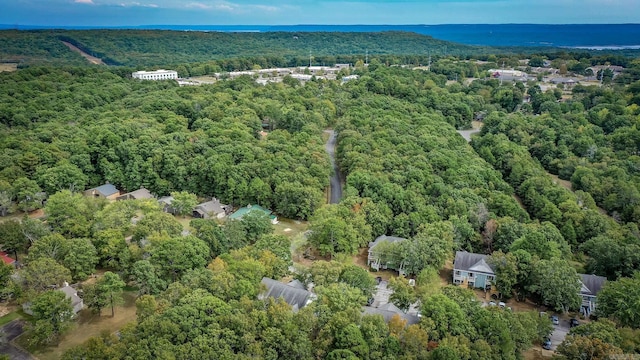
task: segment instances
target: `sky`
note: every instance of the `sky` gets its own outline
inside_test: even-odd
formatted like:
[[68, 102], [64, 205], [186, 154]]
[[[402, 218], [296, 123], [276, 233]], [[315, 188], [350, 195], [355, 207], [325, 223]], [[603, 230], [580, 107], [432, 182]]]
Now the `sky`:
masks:
[[107, 26], [170, 25], [279, 25], [314, 24], [473, 24], [526, 23], [544, 24], [640, 23], [640, 0], [407, 0], [353, 0], [349, 1], [327, 0], [318, 1], [306, 0], [77, 0], [0, 0], [0, 24], [15, 25], [68, 26]]

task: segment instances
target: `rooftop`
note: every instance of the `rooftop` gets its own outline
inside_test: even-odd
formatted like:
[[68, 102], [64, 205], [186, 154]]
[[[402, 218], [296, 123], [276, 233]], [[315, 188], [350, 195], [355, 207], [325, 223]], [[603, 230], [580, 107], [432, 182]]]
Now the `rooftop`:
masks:
[[71, 299], [71, 303], [72, 307], [74, 307], [78, 304], [82, 302], [82, 299], [77, 295], [77, 291], [73, 288], [67, 284], [67, 285], [59, 289], [61, 291], [69, 298]]
[[454, 269], [458, 270], [480, 272], [494, 274], [492, 269], [486, 261], [488, 257], [487, 255], [466, 252], [464, 251], [457, 251], [454, 262]]
[[581, 291], [580, 289], [581, 294], [595, 296], [601, 289], [604, 285], [607, 280], [605, 277], [595, 275], [583, 274], [579, 274], [581, 281]]
[[381, 315], [387, 323], [395, 316], [398, 316], [402, 319], [407, 321], [407, 325], [411, 325], [419, 323], [419, 317], [415, 315], [405, 313], [398, 308], [392, 303], [388, 303], [377, 308], [371, 307], [366, 306], [362, 308], [364, 315]]
[[276, 218], [275, 215], [271, 215], [272, 211], [269, 210], [264, 208], [259, 205], [252, 205], [250, 204], [245, 207], [243, 207], [239, 209], [228, 217], [231, 219], [241, 219], [242, 217], [250, 212], [254, 211], [258, 211], [262, 212], [267, 215], [272, 219]]
[[120, 197], [130, 197], [134, 199], [151, 199], [155, 197], [150, 193], [150, 191], [143, 187], [140, 188], [140, 189], [124, 194]]
[[145, 70], [133, 72], [133, 74], [159, 74], [174, 73], [177, 71], [173, 70], [157, 69], [159, 70], [147, 71], [143, 71]]
[[287, 303], [292, 306], [294, 310], [298, 310], [304, 307], [311, 301], [312, 293], [306, 290], [300, 289], [296, 287], [288, 285], [272, 279], [264, 277], [260, 282], [266, 287], [266, 291], [261, 296], [262, 299], [269, 297], [276, 299], [282, 298]]
[[214, 198], [212, 200], [197, 205], [195, 209], [200, 210], [208, 214], [216, 214], [225, 213], [225, 208], [223, 208], [227, 205], [221, 204], [221, 203], [218, 199]]
[[406, 240], [405, 238], [389, 236], [385, 235], [381, 235], [372, 242], [369, 243], [369, 248], [370, 250], [374, 248], [382, 242], [387, 242], [392, 243], [401, 242]]
[[0, 258], [5, 264], [10, 265], [14, 263], [15, 263], [16, 260], [13, 259], [8, 256], [5, 252], [1, 251], [0, 252]]
[[117, 188], [112, 184], [106, 183], [106, 184], [90, 189], [89, 190], [89, 191], [94, 190], [102, 195], [106, 197], [110, 196], [119, 192]]

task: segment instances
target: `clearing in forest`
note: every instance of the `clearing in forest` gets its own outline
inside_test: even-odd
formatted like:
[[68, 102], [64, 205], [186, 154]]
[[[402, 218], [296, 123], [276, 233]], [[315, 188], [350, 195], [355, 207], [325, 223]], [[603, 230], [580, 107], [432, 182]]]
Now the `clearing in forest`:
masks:
[[70, 43], [63, 41], [62, 41], [67, 47], [73, 51], [77, 52], [86, 59], [93, 64], [100, 65], [106, 65], [102, 60], [96, 57], [90, 55], [86, 53], [77, 47]]

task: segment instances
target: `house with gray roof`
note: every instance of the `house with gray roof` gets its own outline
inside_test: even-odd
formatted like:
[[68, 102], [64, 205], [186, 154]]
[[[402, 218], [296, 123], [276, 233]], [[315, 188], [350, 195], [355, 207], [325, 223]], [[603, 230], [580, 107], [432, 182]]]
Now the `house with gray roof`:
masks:
[[120, 191], [113, 185], [107, 182], [107, 183], [97, 187], [89, 189], [84, 191], [84, 195], [86, 196], [100, 198], [105, 198], [110, 200], [114, 200], [120, 195]]
[[365, 306], [362, 309], [363, 315], [381, 315], [387, 324], [395, 315], [406, 321], [406, 326], [417, 324], [419, 323], [420, 319], [417, 315], [404, 313], [404, 312], [391, 303], [387, 303], [376, 308], [375, 307]]
[[[66, 282], [62, 285], [64, 286], [56, 290], [63, 292], [67, 298], [71, 299], [71, 304], [73, 311], [73, 315], [75, 315], [83, 309], [84, 307], [83, 299], [78, 296], [77, 290], [72, 287]], [[33, 311], [31, 309], [31, 302], [27, 302], [22, 305], [24, 312], [30, 315], [33, 315]]]
[[171, 206], [172, 203], [174, 198], [171, 196], [164, 196], [158, 199], [158, 203], [162, 206], [164, 212], [174, 215], [176, 214], [176, 210]]
[[123, 200], [129, 200], [150, 199], [154, 199], [155, 197], [151, 194], [149, 190], [148, 190], [142, 186], [141, 185], [140, 189], [127, 193], [117, 197], [116, 200], [120, 201]]
[[390, 269], [397, 270], [402, 276], [404, 273], [403, 260], [400, 256], [399, 252], [394, 250], [400, 250], [397, 246], [395, 248], [390, 244], [398, 244], [406, 240], [405, 238], [381, 235], [372, 242], [369, 243], [369, 248], [368, 252], [367, 265], [377, 271], [381, 269]]
[[269, 297], [277, 300], [281, 298], [287, 303], [292, 306], [293, 311], [297, 311], [309, 304], [316, 298], [312, 293], [297, 286], [293, 286], [265, 277], [261, 280], [261, 284], [266, 289], [259, 295], [259, 299], [263, 300]]
[[493, 269], [488, 263], [488, 256], [481, 254], [471, 253], [464, 251], [457, 251], [456, 254], [453, 266], [453, 283], [459, 285], [466, 285], [470, 288], [478, 288], [487, 290], [491, 288], [492, 283], [495, 281], [496, 275]]
[[192, 214], [193, 218], [201, 218], [205, 219], [212, 218], [216, 218], [221, 219], [228, 215], [232, 208], [228, 205], [222, 204], [217, 198], [212, 198], [212, 200], [202, 203], [198, 205], [193, 209]]
[[580, 278], [580, 282], [581, 288], [580, 287], [581, 307], [581, 313], [588, 317], [596, 308], [596, 301], [597, 295], [605, 284], [607, 280], [605, 277], [594, 275], [583, 274], [579, 274]]

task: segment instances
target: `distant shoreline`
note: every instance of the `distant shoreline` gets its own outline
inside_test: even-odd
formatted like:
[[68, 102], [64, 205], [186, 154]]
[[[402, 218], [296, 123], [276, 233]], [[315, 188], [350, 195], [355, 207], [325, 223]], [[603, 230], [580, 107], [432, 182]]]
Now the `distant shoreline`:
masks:
[[441, 40], [470, 45], [501, 47], [549, 47], [582, 50], [640, 50], [640, 24], [632, 23], [622, 24], [451, 24], [429, 25], [425, 24], [411, 25], [319, 25], [315, 24], [299, 25], [146, 25], [124, 26], [42, 26], [11, 24], [0, 24], [0, 30], [152, 30], [243, 33], [284, 32], [385, 32], [389, 31], [408, 32], [429, 36]]

